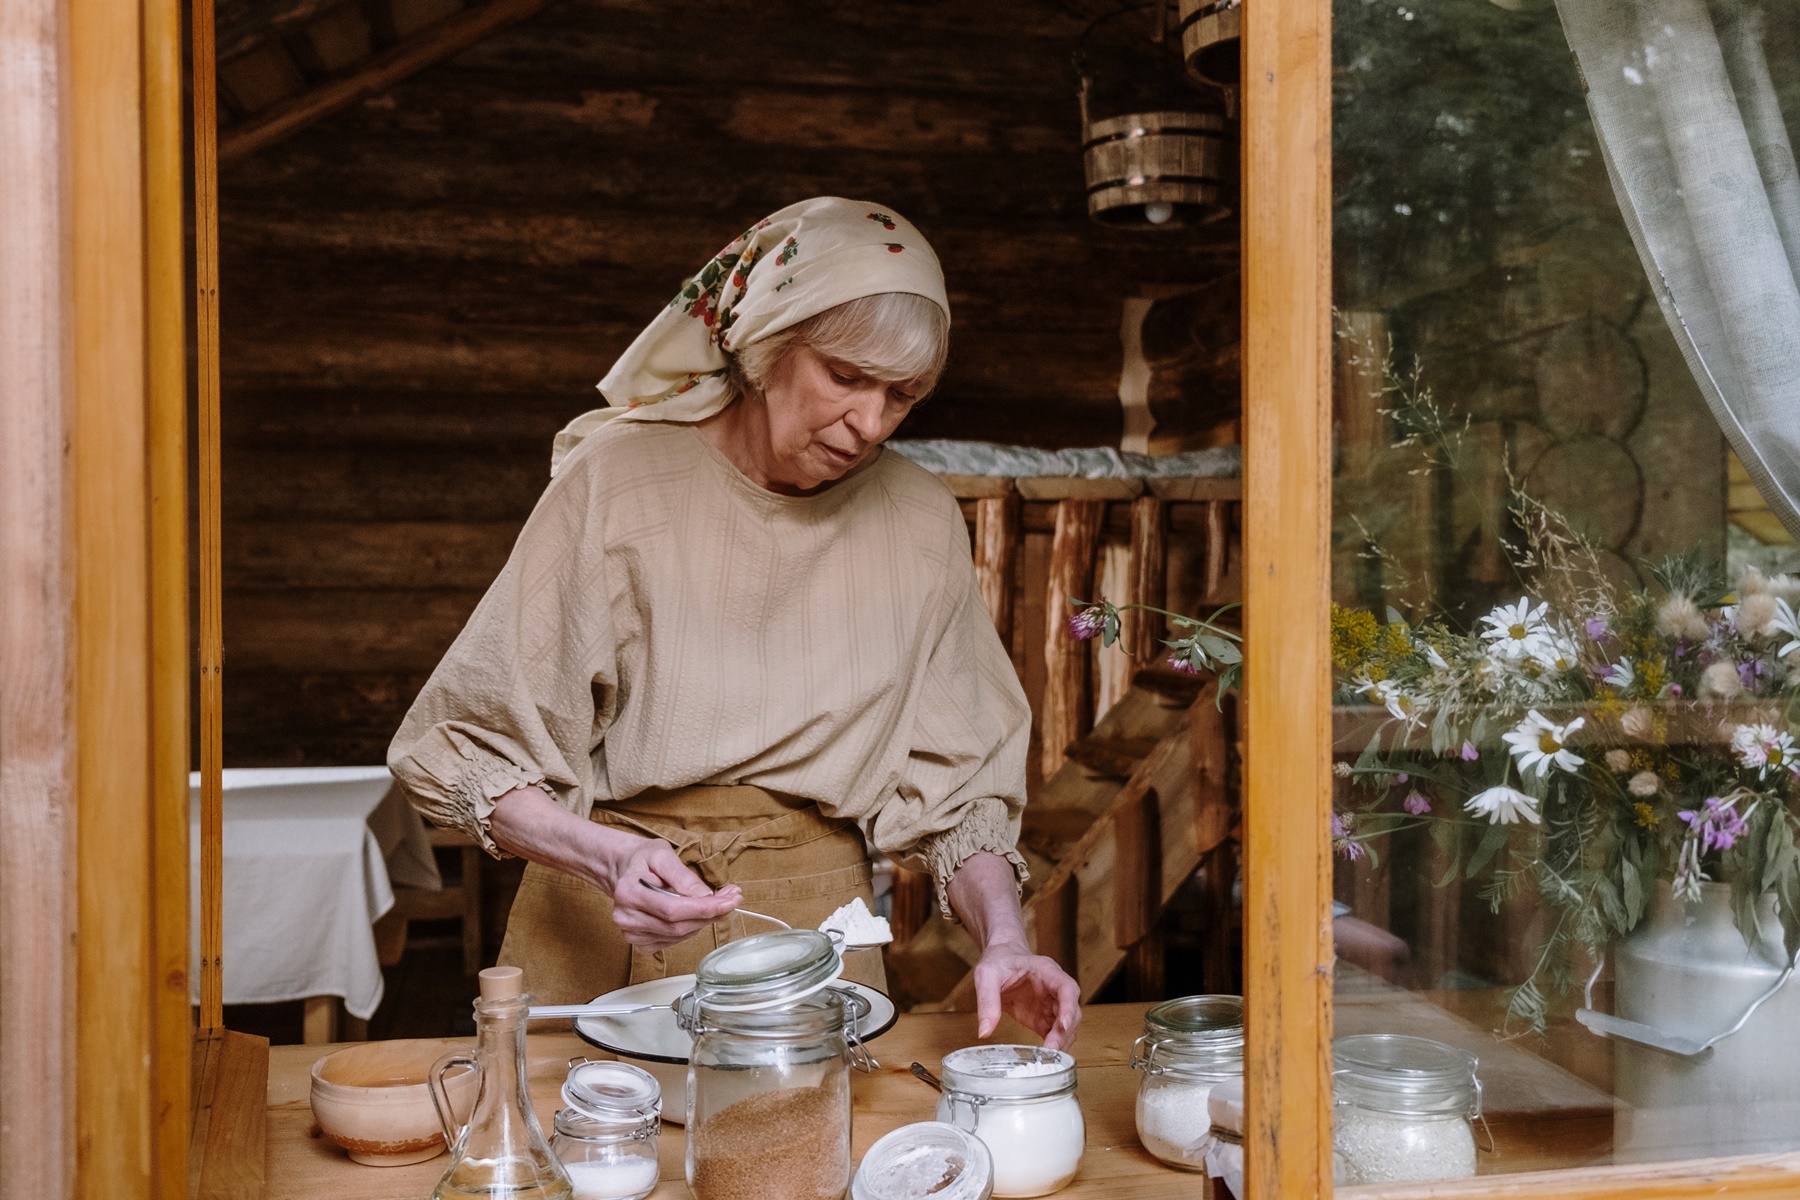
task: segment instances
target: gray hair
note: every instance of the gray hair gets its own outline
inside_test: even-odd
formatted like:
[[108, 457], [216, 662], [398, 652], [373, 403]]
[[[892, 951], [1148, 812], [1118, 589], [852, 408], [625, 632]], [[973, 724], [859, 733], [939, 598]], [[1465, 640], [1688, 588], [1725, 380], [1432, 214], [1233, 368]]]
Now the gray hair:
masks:
[[920, 399], [935, 388], [948, 356], [949, 318], [935, 301], [912, 293], [892, 292], [871, 295], [843, 303], [735, 351], [730, 357], [731, 383], [739, 395], [760, 394], [777, 365], [795, 348], [803, 346], [826, 358], [848, 363], [883, 383], [916, 383]]

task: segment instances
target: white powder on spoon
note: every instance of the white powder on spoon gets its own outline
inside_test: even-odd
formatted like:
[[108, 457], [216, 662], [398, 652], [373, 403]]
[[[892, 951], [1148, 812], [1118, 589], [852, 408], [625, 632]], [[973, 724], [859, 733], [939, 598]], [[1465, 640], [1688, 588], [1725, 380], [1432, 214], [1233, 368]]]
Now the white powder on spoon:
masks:
[[831, 914], [819, 927], [822, 932], [836, 931], [841, 934], [847, 946], [870, 946], [890, 943], [893, 939], [889, 921], [872, 913], [861, 898], [857, 897]]

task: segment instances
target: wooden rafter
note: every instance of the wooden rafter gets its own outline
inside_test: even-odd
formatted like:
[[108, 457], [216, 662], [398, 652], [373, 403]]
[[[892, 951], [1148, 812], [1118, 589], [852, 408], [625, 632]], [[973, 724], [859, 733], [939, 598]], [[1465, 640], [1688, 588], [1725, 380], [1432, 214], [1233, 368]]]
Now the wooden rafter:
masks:
[[328, 80], [259, 111], [219, 134], [218, 159], [223, 164], [283, 139], [326, 116], [391, 87], [414, 74], [463, 51], [489, 35], [538, 11], [546, 0], [493, 0], [450, 16], [364, 61], [350, 72]]

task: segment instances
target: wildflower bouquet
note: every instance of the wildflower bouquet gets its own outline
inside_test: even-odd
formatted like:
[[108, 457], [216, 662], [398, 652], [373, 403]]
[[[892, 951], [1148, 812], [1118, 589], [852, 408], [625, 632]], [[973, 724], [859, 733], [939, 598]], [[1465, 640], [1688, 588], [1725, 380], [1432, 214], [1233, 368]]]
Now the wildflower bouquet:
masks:
[[1542, 1031], [1550, 994], [1568, 989], [1574, 948], [1595, 952], [1639, 925], [1658, 880], [1671, 879], [1676, 896], [1693, 900], [1706, 879], [1729, 880], [1738, 927], [1753, 940], [1759, 899], [1772, 892], [1790, 955], [1800, 952], [1800, 751], [1791, 731], [1800, 707], [1800, 580], [1747, 573], [1731, 597], [1684, 563], [1659, 570], [1662, 591], [1592, 596], [1593, 608], [1522, 599], [1492, 609], [1472, 632], [1333, 607], [1331, 642], [1340, 703], [1378, 705], [1387, 714], [1356, 760], [1335, 764], [1355, 798], [1333, 812], [1332, 832], [1339, 854], [1358, 859], [1397, 831], [1425, 826], [1454, 862], [1452, 872], [1486, 880], [1482, 895], [1495, 907], [1528, 885], [1537, 889], [1555, 916], [1535, 968], [1513, 994], [1508, 1017]]

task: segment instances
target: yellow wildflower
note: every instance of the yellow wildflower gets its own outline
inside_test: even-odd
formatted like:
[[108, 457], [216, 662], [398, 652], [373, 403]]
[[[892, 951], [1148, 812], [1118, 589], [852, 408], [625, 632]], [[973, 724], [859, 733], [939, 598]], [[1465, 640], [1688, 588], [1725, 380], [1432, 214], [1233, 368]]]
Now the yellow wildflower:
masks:
[[1635, 825], [1654, 832], [1660, 828], [1661, 819], [1656, 813], [1653, 805], [1646, 801], [1638, 801], [1632, 804]]
[[1346, 609], [1334, 604], [1331, 611], [1330, 630], [1332, 661], [1337, 668], [1347, 670], [1357, 667], [1370, 657], [1375, 648], [1379, 625], [1373, 613], [1364, 610]]

